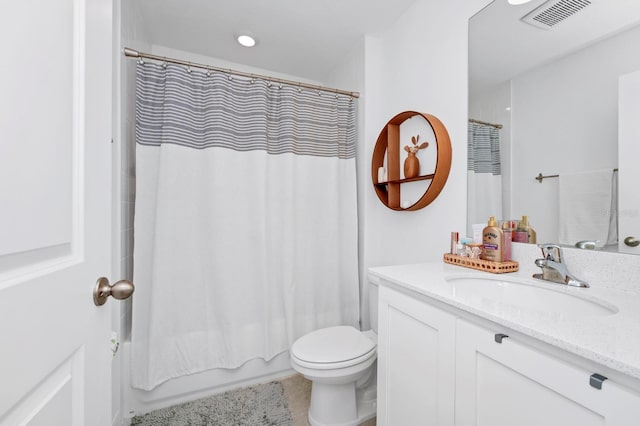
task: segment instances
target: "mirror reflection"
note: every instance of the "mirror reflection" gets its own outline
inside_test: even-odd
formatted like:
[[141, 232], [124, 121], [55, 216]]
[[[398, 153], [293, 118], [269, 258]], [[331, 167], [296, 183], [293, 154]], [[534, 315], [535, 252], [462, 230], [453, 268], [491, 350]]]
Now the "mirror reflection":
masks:
[[633, 233], [627, 225], [640, 226], [640, 214], [618, 208], [628, 194], [618, 191], [618, 180], [633, 178], [630, 170], [618, 173], [619, 159], [630, 149], [618, 141], [619, 101], [619, 82], [622, 77], [640, 69], [640, 55], [636, 54], [640, 41], [640, 1], [632, 0], [535, 0], [515, 7], [504, 0], [496, 0], [469, 21], [469, 77], [468, 234], [472, 235], [472, 224], [486, 222], [490, 215], [519, 222], [525, 215], [537, 233], [537, 242], [556, 242], [572, 246], [580, 242], [586, 248], [618, 250], [618, 241]]

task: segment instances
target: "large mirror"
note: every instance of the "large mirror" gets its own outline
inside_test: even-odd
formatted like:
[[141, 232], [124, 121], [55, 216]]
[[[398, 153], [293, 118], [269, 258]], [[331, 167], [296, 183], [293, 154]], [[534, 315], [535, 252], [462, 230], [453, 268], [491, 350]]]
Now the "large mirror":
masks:
[[[468, 235], [473, 224], [485, 222], [490, 215], [506, 219], [519, 219], [525, 214], [537, 232], [538, 242], [557, 242], [574, 245], [566, 224], [575, 214], [593, 217], [594, 238], [581, 238], [598, 240], [598, 249], [618, 250], [617, 239], [623, 240], [627, 235], [618, 227], [617, 188], [618, 180], [629, 176], [618, 172], [619, 155], [624, 156], [623, 147], [618, 147], [619, 95], [619, 78], [640, 69], [640, 0], [535, 0], [519, 5], [510, 5], [507, 0], [495, 0], [469, 21], [469, 119], [478, 121], [477, 126], [490, 132], [471, 137], [490, 147], [483, 155], [478, 148], [469, 151], [469, 158], [476, 156], [475, 164], [485, 162], [484, 166], [469, 171], [468, 210]], [[600, 188], [599, 182], [606, 178], [609, 186], [600, 192], [610, 191], [610, 205], [603, 204], [596, 209], [585, 207], [601, 194], [595, 190], [587, 195], [571, 186], [577, 177], [584, 182], [594, 179], [591, 188]], [[637, 211], [621, 212], [634, 220], [640, 228], [640, 216]], [[492, 143], [494, 129], [499, 127], [499, 143]], [[639, 199], [640, 189], [634, 195]]]

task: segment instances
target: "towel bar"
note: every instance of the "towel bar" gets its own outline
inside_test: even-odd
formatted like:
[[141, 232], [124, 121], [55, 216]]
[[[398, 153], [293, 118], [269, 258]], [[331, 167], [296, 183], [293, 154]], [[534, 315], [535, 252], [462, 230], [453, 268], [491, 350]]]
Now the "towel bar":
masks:
[[[542, 173], [538, 173], [540, 174], [534, 178], [540, 183], [546, 178], [555, 178], [559, 177], [559, 174], [551, 175], [542, 175]], [[613, 170], [614, 172], [618, 172], [618, 168], [614, 168]]]

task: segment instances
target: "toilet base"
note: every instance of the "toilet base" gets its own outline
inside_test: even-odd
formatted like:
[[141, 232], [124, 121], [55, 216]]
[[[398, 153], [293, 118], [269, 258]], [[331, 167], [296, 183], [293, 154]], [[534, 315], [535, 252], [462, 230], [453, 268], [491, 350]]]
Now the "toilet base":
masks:
[[312, 389], [311, 402], [308, 414], [309, 423], [313, 426], [356, 426], [374, 417], [376, 413], [375, 383], [362, 389], [355, 388], [355, 382], [351, 382], [343, 385], [327, 384], [312, 382]]

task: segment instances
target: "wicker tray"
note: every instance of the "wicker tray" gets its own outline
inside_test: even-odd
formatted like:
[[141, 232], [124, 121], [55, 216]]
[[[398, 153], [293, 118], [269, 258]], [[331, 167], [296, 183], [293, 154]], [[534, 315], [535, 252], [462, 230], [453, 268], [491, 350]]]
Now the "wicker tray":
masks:
[[453, 264], [459, 266], [465, 267], [498, 274], [518, 271], [519, 265], [517, 261], [495, 262], [486, 260], [469, 258], [445, 253], [443, 259], [445, 263]]

